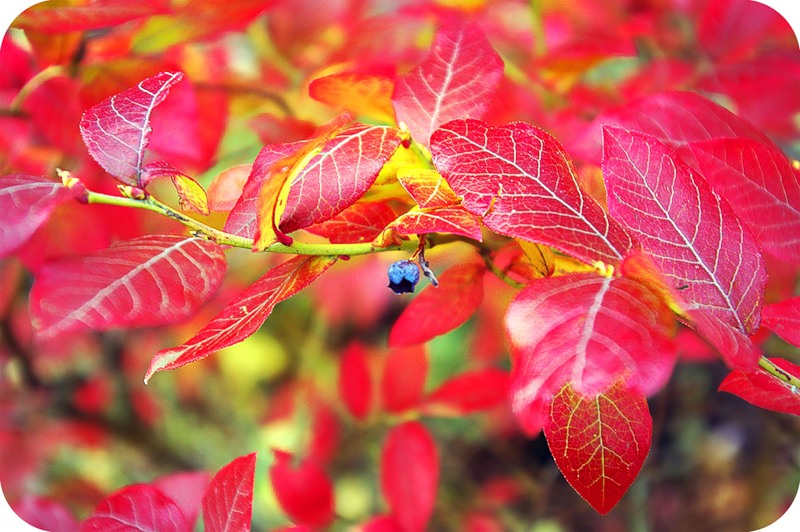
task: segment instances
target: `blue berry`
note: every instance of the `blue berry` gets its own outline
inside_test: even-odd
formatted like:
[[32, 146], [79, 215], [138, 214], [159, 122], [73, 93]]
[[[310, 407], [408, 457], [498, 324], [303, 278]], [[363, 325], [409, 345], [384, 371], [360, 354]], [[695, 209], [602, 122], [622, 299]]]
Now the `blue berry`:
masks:
[[400, 260], [390, 265], [388, 270], [389, 286], [396, 294], [409, 293], [413, 292], [420, 277], [419, 268], [415, 262], [408, 260]]

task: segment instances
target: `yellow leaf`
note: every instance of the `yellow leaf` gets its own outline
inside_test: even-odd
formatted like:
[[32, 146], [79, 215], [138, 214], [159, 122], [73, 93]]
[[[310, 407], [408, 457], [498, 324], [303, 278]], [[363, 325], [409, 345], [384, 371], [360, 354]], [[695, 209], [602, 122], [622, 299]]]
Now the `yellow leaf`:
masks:
[[172, 182], [177, 192], [180, 206], [183, 210], [192, 210], [206, 216], [210, 214], [206, 193], [202, 186], [190, 177], [179, 173], [171, 175]]

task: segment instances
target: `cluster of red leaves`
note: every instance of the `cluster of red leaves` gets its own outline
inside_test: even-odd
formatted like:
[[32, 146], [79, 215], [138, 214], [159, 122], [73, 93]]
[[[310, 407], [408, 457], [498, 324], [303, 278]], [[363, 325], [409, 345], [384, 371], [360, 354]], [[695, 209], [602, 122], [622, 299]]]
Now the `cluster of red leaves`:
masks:
[[[529, 38], [511, 33], [490, 18], [479, 23], [454, 10], [421, 9], [440, 21], [427, 56], [393, 48], [368, 51], [364, 35], [324, 59], [345, 65], [341, 71], [313, 78], [307, 87], [312, 99], [344, 112], [296, 142], [281, 137], [296, 124], [282, 124], [279, 142], [268, 142], [250, 167], [220, 174], [207, 191], [182, 170], [206, 168], [221, 138], [225, 117], [212, 111], [225, 98], [199, 90], [200, 81], [224, 74], [219, 63], [188, 76], [149, 62], [124, 71], [125, 90], [93, 83], [110, 75], [103, 70], [86, 79], [56, 77], [36, 90], [79, 93], [88, 110], [81, 116], [68, 108], [61, 128], [73, 121], [92, 160], [118, 183], [125, 197], [150, 201], [154, 179], [169, 175], [182, 208], [203, 215], [225, 210], [224, 235], [259, 251], [293, 248], [294, 232], [304, 230], [335, 244], [369, 244], [373, 251], [398, 248], [417, 235], [421, 245], [439, 235], [473, 242], [485, 261], [453, 265], [406, 307], [389, 332], [389, 351], [378, 365], [362, 344], [351, 344], [341, 358], [340, 399], [354, 419], [365, 421], [377, 412], [395, 415], [459, 416], [495, 407], [510, 397], [510, 408], [527, 436], [543, 432], [558, 466], [575, 490], [603, 515], [614, 508], [638, 474], [650, 449], [653, 426], [646, 399], [666, 384], [678, 357], [674, 334], [679, 320], [714, 348], [732, 370], [720, 388], [762, 407], [800, 415], [797, 366], [786, 360], [764, 358], [754, 336], [762, 324], [796, 346], [800, 298], [786, 297], [794, 280], [770, 279], [766, 271], [798, 264], [800, 247], [789, 235], [800, 230], [800, 192], [797, 167], [771, 139], [796, 137], [794, 126], [770, 118], [769, 105], [753, 97], [758, 66], [780, 59], [770, 36], [781, 23], [766, 11], [712, 2], [699, 9], [697, 41], [714, 65], [701, 73], [679, 59], [685, 50], [656, 15], [615, 19], [614, 11], [601, 17], [607, 46], [567, 39], [542, 56], [524, 57], [521, 76], [504, 75], [504, 54]], [[26, 261], [35, 271], [29, 314], [39, 340], [52, 340], [69, 333], [171, 324], [193, 315], [213, 297], [225, 277], [227, 258], [215, 232], [123, 238], [124, 231], [107, 234], [110, 248], [93, 241], [91, 254], [43, 263], [44, 254]], [[157, 372], [195, 362], [254, 334], [279, 303], [305, 289], [338, 261], [337, 253], [304, 255], [299, 254], [268, 270], [183, 344], [157, 352], [145, 374], [145, 383]], [[24, 249], [57, 210], [96, 200], [98, 170], [71, 139], [59, 139], [56, 128], [43, 126], [56, 150], [75, 158], [75, 176], [61, 171], [61, 184], [43, 176], [50, 170], [18, 150], [21, 170], [0, 180], [0, 210], [7, 219], [0, 235], [0, 252], [7, 255]], [[439, 465], [435, 442], [421, 421], [408, 421], [389, 429], [380, 457], [381, 489], [388, 511], [363, 526], [368, 530], [422, 530], [430, 520], [436, 499]], [[484, 301], [484, 278], [489, 270], [521, 288], [503, 317], [513, 366], [510, 374], [492, 367], [461, 373], [426, 394], [427, 354], [422, 344], [465, 323]], [[17, 21], [32, 43], [69, 15], [71, 33], [154, 16], [176, 33], [205, 39], [249, 22], [271, 4], [240, 1], [231, 20], [212, 2], [194, 1], [179, 15], [166, 3], [143, 8], [124, 1], [112, 12], [85, 5], [34, 10]], [[299, 527], [322, 527], [333, 522], [334, 492], [322, 461], [311, 455], [293, 465], [293, 455], [276, 449], [270, 475], [278, 503]], [[156, 484], [131, 486], [105, 499], [81, 527], [96, 530], [133, 517], [140, 528], [191, 530], [200, 506], [173, 498]], [[207, 529], [245, 528], [250, 521], [255, 455], [247, 455], [224, 467], [205, 489], [195, 486]], [[627, 77], [620, 91], [604, 91], [576, 81], [602, 60], [631, 54], [631, 44], [644, 37], [667, 53]], [[271, 20], [275, 45], [302, 65], [302, 40], [314, 41], [312, 31], [298, 28], [278, 1]], [[770, 87], [784, 114], [800, 108], [793, 93], [797, 79], [770, 72]], [[552, 110], [528, 93], [538, 83], [574, 108]], [[37, 57], [59, 64], [79, 50], [68, 38], [62, 49], [40, 48]], [[335, 20], [356, 35], [358, 18], [334, 8], [312, 20]], [[738, 107], [737, 115], [711, 100], [685, 88], [723, 93]], [[146, 26], [134, 36], [133, 48], [163, 46]], [[44, 108], [32, 93], [24, 102], [34, 124]], [[418, 20], [411, 10], [398, 12], [392, 22]], [[16, 67], [26, 76], [19, 51], [9, 44]], [[387, 70], [386, 63], [416, 65], [406, 71]], [[782, 61], [792, 73], [799, 63], [795, 58]], [[766, 43], [764, 52], [751, 53], [753, 42]], [[290, 15], [314, 8], [301, 1]], [[566, 24], [557, 12], [547, 23]], [[204, 119], [219, 125], [205, 134]], [[719, 44], [723, 31], [738, 35]]]

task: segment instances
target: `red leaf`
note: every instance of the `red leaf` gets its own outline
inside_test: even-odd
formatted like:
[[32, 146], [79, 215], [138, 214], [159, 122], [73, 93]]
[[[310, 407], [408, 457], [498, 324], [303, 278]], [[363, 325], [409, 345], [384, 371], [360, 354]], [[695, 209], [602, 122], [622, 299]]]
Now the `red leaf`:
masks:
[[416, 142], [427, 144], [432, 132], [442, 124], [457, 118], [480, 118], [488, 106], [499, 82], [503, 75], [503, 62], [476, 24], [470, 23], [465, 25], [451, 25], [442, 27], [437, 33], [428, 56], [420, 65], [397, 81], [392, 98], [398, 123], [405, 123]]
[[84, 142], [90, 154], [102, 168], [125, 184], [141, 186], [141, 182], [145, 151], [148, 145], [151, 132], [150, 122], [152, 110], [165, 99], [173, 85], [184, 79], [181, 72], [163, 72], [139, 82], [136, 87], [128, 89], [107, 99], [86, 111], [81, 119], [80, 128]]
[[762, 325], [773, 331], [786, 341], [796, 346], [800, 347], [800, 297], [796, 297], [791, 299], [764, 306], [762, 315], [763, 319]]
[[423, 346], [414, 346], [393, 349], [388, 353], [383, 371], [380, 388], [383, 408], [387, 413], [401, 413], [414, 408], [420, 404], [422, 398], [428, 370], [427, 354]]
[[435, 444], [424, 425], [414, 420], [394, 427], [387, 437], [381, 455], [380, 478], [382, 491], [393, 516], [400, 525], [403, 531], [410, 532], [425, 530], [432, 514], [436, 499], [439, 471], [439, 459]]
[[336, 261], [336, 257], [297, 256], [270, 270], [263, 276], [224, 308], [215, 318], [193, 337], [180, 346], [159, 351], [153, 358], [145, 376], [145, 384], [156, 371], [176, 368], [203, 358], [218, 350], [241, 341], [255, 332], [271, 313], [276, 304], [290, 297], [303, 289], [320, 275]]
[[436, 390], [427, 396], [424, 401], [423, 411], [428, 415], [441, 416], [461, 416], [487, 409], [503, 404], [508, 400], [510, 379], [508, 372], [493, 368], [463, 373], [446, 381]]
[[211, 478], [210, 474], [204, 471], [184, 472], [173, 473], [159, 478], [152, 482], [153, 486], [175, 502], [182, 511], [188, 525], [193, 528], [200, 511], [202, 499]]
[[652, 422], [645, 395], [618, 384], [602, 393], [588, 396], [581, 396], [567, 383], [553, 398], [549, 419], [543, 429], [553, 457], [562, 473], [573, 488], [600, 514], [606, 514], [617, 504], [637, 476], [650, 449], [652, 436]]
[[219, 470], [211, 481], [202, 499], [203, 520], [206, 532], [223, 532], [250, 531], [252, 515], [254, 476], [256, 460], [256, 453], [251, 453], [235, 459]]
[[275, 495], [282, 509], [294, 522], [311, 527], [325, 527], [333, 521], [334, 503], [334, 496], [332, 483], [323, 469], [317, 462], [309, 458], [304, 459], [295, 467], [292, 463], [292, 455], [286, 452], [278, 450], [273, 450], [275, 461], [270, 470], [270, 476]]
[[604, 131], [604, 154], [603, 169], [610, 212], [633, 232], [664, 275], [690, 304], [690, 310], [700, 310], [746, 333], [753, 333], [759, 326], [763, 296], [767, 278], [759, 248], [751, 234], [736, 216], [728, 203], [717, 195], [703, 178], [697, 174], [669, 148], [649, 135], [606, 127]]
[[339, 367], [340, 368], [338, 384], [340, 395], [349, 412], [357, 419], [364, 420], [369, 414], [373, 405], [372, 381], [369, 369], [366, 351], [363, 345], [359, 343], [353, 343], [344, 350]]
[[332, 243], [353, 243], [370, 241], [377, 237], [397, 216], [390, 206], [382, 202], [360, 202], [352, 205], [327, 221], [308, 227], [306, 231], [326, 238]]
[[627, 388], [646, 395], [659, 390], [670, 376], [676, 357], [671, 337], [674, 330], [674, 318], [661, 299], [643, 285], [630, 279], [605, 277], [587, 273], [535, 279], [521, 292], [509, 306], [505, 321], [514, 357], [511, 388], [512, 410], [527, 433], [535, 435], [544, 424], [552, 397], [568, 382], [577, 393], [587, 396], [602, 393], [616, 382], [622, 380]]
[[47, 339], [66, 332], [89, 330], [105, 330], [116, 327], [141, 327], [176, 323], [190, 316], [215, 293], [225, 275], [225, 258], [222, 247], [210, 241], [176, 235], [151, 235], [117, 243], [106, 249], [84, 257], [64, 259], [44, 266], [35, 280], [31, 292], [31, 315], [40, 338]]
[[752, 232], [758, 241], [762, 250], [785, 262], [797, 264], [800, 260], [800, 189], [800, 182], [791, 162], [775, 145], [747, 139], [716, 139], [690, 144], [703, 175], [716, 192], [727, 200], [737, 215]]
[[[751, 371], [744, 371], [738, 368], [728, 374], [720, 385], [719, 390], [733, 394], [758, 407], [784, 413], [800, 416], [800, 395], [797, 389], [758, 367]], [[782, 371], [796, 378], [800, 378], [800, 367], [782, 358], [771, 358], [770, 361]]]
[[124, 488], [111, 495], [99, 503], [92, 514], [80, 525], [81, 532], [127, 532], [134, 530], [145, 532], [187, 532], [191, 530], [178, 506], [155, 487], [145, 484], [135, 484]]
[[484, 265], [464, 264], [450, 268], [439, 277], [439, 287], [429, 286], [413, 299], [396, 321], [389, 335], [389, 345], [395, 347], [423, 343], [437, 336], [447, 333], [464, 323], [474, 312], [483, 298], [483, 282]]
[[46, 222], [53, 210], [61, 204], [73, 199], [78, 191], [46, 178], [19, 174], [12, 174], [0, 177], [0, 214], [2, 218], [0, 222], [0, 256], [4, 256], [10, 253], [26, 242], [33, 235], [36, 230]]
[[611, 263], [617, 263], [634, 244], [631, 238], [621, 226], [609, 217], [600, 205], [581, 190], [571, 161], [559, 143], [544, 131], [524, 123], [515, 123], [499, 127], [491, 127], [478, 120], [456, 120], [443, 125], [431, 136], [431, 150], [435, 165], [456, 193], [463, 198], [463, 207], [482, 218], [487, 227], [501, 234], [549, 245], [588, 263], [600, 260]]
[[30, 495], [26, 495], [19, 501], [13, 505], [13, 511], [24, 521], [37, 529], [53, 532], [72, 532], [78, 530], [79, 526], [77, 519], [73, 516], [67, 508], [57, 501], [42, 497]]
[[131, 20], [139, 18], [148, 17], [169, 12], [169, 0], [157, 0], [143, 3], [139, 0], [106, 0], [101, 4], [79, 5], [65, 5], [45, 3], [29, 8], [14, 20], [13, 26], [22, 29], [50, 34], [74, 32], [117, 26]]

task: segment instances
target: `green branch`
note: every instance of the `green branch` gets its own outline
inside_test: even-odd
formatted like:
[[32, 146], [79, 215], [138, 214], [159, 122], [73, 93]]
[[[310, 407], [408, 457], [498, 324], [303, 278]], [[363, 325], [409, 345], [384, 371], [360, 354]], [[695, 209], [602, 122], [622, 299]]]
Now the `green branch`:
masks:
[[[87, 191], [86, 199], [89, 203], [111, 205], [148, 210], [161, 214], [186, 226], [193, 235], [210, 240], [222, 245], [252, 250], [254, 243], [253, 239], [234, 235], [207, 225], [176, 210], [150, 196], [146, 196], [140, 199], [131, 197], [111, 195]], [[265, 252], [305, 255], [324, 256], [355, 256], [379, 252], [403, 250], [412, 251], [416, 249], [418, 245], [417, 241], [410, 240], [394, 246], [378, 247], [373, 242], [335, 244], [329, 243], [310, 243], [295, 241], [290, 245], [276, 243], [266, 248]]]

